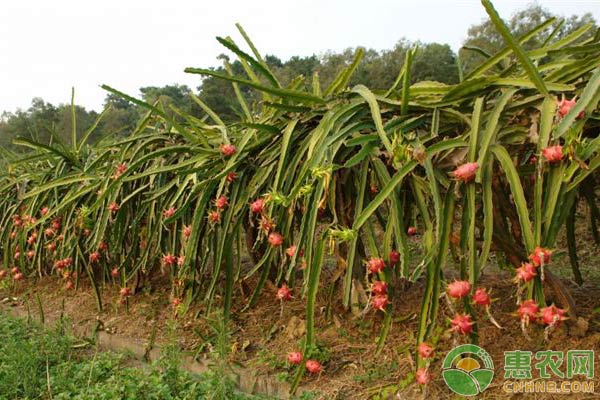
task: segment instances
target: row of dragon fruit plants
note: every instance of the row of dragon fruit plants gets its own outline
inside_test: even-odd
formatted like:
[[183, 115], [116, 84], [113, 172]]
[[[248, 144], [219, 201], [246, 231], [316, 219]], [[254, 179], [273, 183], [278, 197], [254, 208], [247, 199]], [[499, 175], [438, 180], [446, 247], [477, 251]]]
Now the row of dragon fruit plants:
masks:
[[[349, 309], [355, 280], [362, 280], [369, 289], [368, 307], [383, 317], [377, 350], [383, 349], [402, 282], [422, 280], [425, 285], [416, 342], [417, 382], [427, 384], [433, 376], [429, 368], [434, 352], [430, 339], [434, 327], [447, 321], [439, 312], [442, 292], [455, 301], [456, 314], [451, 319], [449, 328], [466, 341], [477, 341], [477, 324], [498, 324], [490, 312], [493, 304], [489, 291], [477, 282], [492, 252], [514, 265], [518, 297], [516, 310], [525, 331], [542, 325], [550, 334], [575, 309], [574, 304], [548, 305], [544, 297], [544, 284], [563, 292], [559, 298], [570, 298], [552, 271], [552, 256], [561, 229], [566, 226], [569, 248], [574, 250], [574, 213], [584, 188], [593, 187], [595, 169], [600, 165], [597, 104], [600, 99], [598, 36], [587, 37], [588, 25], [559, 40], [546, 36], [543, 47], [526, 51], [520, 45], [535, 35], [546, 35], [551, 19], [519, 38], [513, 37], [488, 0], [481, 1], [507, 45], [453, 86], [430, 81], [411, 84], [411, 63], [417, 48], [408, 52], [394, 85], [385, 91], [372, 91], [364, 86], [347, 86], [364, 52], [357, 50], [354, 62], [341, 71], [332, 84], [322, 89], [317, 74], [308, 85], [302, 76], [283, 87], [241, 27], [237, 26], [251, 53], [242, 50], [231, 38], [217, 38], [227, 49], [239, 57], [247, 75], [235, 76], [205, 69], [187, 68], [188, 73], [214, 76], [231, 82], [239, 99], [240, 121], [227, 125], [195, 95], [194, 100], [206, 113], [201, 120], [174, 108], [148, 104], [105, 85], [105, 89], [148, 110], [132, 135], [86, 143], [91, 131], [79, 140], [74, 128], [70, 144], [57, 137], [49, 146], [26, 138], [14, 141], [29, 151], [3, 154], [7, 169], [0, 176], [0, 247], [3, 257], [2, 286], [18, 289], [23, 281], [50, 274], [63, 280], [66, 293], [88, 281], [100, 311], [104, 307], [103, 290], [115, 286], [116, 300], [126, 308], [143, 281], [160, 274], [170, 285], [169, 300], [178, 314], [194, 303], [202, 304], [207, 313], [218, 307], [226, 318], [255, 305], [268, 279], [279, 285], [276, 299], [283, 304], [295, 297], [306, 303], [307, 330], [301, 348], [286, 357], [296, 368], [294, 391], [306, 371], [319, 374], [322, 368], [315, 342], [315, 312], [318, 289], [332, 283], [323, 280], [327, 249], [346, 265], [337, 299]], [[234, 285], [242, 279], [252, 283], [254, 290], [248, 298], [236, 299]], [[262, 95], [260, 103], [248, 104], [239, 87], [246, 85]], [[582, 279], [575, 261], [573, 271], [577, 280]], [[422, 251], [411, 252], [412, 243], [418, 243]]]

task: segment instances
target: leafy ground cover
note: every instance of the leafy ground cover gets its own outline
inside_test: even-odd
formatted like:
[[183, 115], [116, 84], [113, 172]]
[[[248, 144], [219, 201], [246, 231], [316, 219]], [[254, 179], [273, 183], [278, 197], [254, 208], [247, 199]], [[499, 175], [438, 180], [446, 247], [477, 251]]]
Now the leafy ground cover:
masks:
[[7, 400], [44, 399], [104, 399], [108, 400], [127, 399], [135, 400], [144, 399], [228, 399], [245, 400], [266, 398], [241, 394], [235, 391], [232, 382], [215, 370], [199, 375], [189, 373], [180, 368], [180, 354], [171, 346], [167, 346], [160, 360], [152, 365], [140, 364], [126, 354], [97, 351], [91, 346], [66, 334], [66, 322], [48, 330], [35, 322], [0, 314], [0, 397]]

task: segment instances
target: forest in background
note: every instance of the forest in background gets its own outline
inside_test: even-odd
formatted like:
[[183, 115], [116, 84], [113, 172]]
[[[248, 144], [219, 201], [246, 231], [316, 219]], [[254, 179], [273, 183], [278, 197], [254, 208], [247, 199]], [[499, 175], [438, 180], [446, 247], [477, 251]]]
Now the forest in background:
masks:
[[[361, 64], [352, 78], [350, 85], [363, 84], [375, 90], [391, 87], [398, 74], [408, 50], [417, 46], [419, 50], [412, 63], [411, 78], [413, 82], [433, 80], [449, 84], [457, 83], [485, 58], [497, 52], [504, 46], [502, 38], [488, 19], [470, 27], [465, 42], [457, 55], [447, 44], [414, 42], [401, 38], [392, 49], [382, 50], [367, 49]], [[51, 143], [53, 135], [68, 143], [71, 135], [71, 104], [55, 105], [35, 97], [27, 110], [19, 109], [13, 112], [3, 112], [0, 116], [0, 147], [18, 150], [12, 143], [13, 139], [20, 137], [34, 139], [42, 143]], [[189, 94], [195, 94], [226, 122], [236, 121], [241, 112], [233, 87], [229, 82], [213, 77], [205, 77], [199, 87], [194, 90], [185, 85], [174, 84], [161, 87], [151, 86], [140, 88], [141, 98], [148, 103], [161, 103], [167, 110], [171, 106], [186, 113], [200, 117], [203, 113]], [[275, 55], [266, 55], [265, 61], [283, 85], [287, 85], [300, 75], [310, 78], [316, 70], [323, 87], [327, 87], [341, 69], [351, 63], [357, 48], [349, 48], [339, 52], [329, 52], [320, 55], [294, 56], [284, 62]], [[106, 135], [128, 135], [145, 112], [140, 107], [112, 94], [107, 94], [103, 106], [105, 112], [89, 140], [93, 141]], [[534, 3], [515, 13], [508, 22], [514, 36], [519, 37], [547, 19], [556, 16], [541, 6]], [[526, 49], [540, 47], [539, 39], [556, 30], [558, 39], [590, 22], [597, 24], [590, 13], [579, 16], [574, 15], [564, 19], [564, 23], [559, 24], [558, 20], [547, 28], [546, 35], [537, 35], [522, 46]], [[75, 105], [77, 135], [81, 138], [99, 117], [99, 112]], [[227, 67], [235, 75], [243, 75], [243, 68], [239, 60], [229, 64], [228, 55], [222, 54], [217, 58], [224, 64], [214, 70], [227, 74]], [[258, 101], [259, 95], [253, 88], [243, 87], [242, 92], [248, 103]]]

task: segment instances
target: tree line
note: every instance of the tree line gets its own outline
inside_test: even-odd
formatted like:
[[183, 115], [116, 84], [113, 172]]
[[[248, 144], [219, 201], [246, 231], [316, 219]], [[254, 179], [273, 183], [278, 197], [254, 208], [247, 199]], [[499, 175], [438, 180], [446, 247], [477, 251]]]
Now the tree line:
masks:
[[[413, 82], [432, 80], [448, 84], [456, 83], [486, 58], [504, 47], [504, 42], [488, 19], [470, 27], [462, 48], [456, 54], [447, 44], [414, 42], [401, 38], [392, 49], [380, 50], [366, 49], [363, 59], [349, 85], [363, 84], [375, 91], [391, 87], [398, 74], [408, 50], [417, 46], [418, 50], [412, 64], [411, 78]], [[72, 126], [72, 110], [70, 104], [54, 105], [39, 98], [34, 98], [29, 109], [3, 113], [0, 117], [0, 147], [11, 148], [13, 138], [23, 137], [46, 143], [55, 140], [70, 141]], [[242, 114], [231, 83], [212, 77], [206, 77], [198, 88], [194, 90], [185, 85], [174, 84], [161, 87], [150, 86], [139, 89], [144, 102], [159, 103], [167, 110], [174, 108], [199, 117], [203, 114], [190, 95], [195, 94], [226, 122], [234, 121]], [[349, 48], [339, 52], [329, 52], [320, 55], [294, 56], [284, 62], [274, 54], [266, 56], [265, 61], [283, 85], [290, 85], [299, 76], [304, 76], [303, 85], [311, 85], [311, 77], [317, 72], [322, 87], [326, 87], [333, 80], [340, 69], [351, 62], [357, 49]], [[518, 37], [551, 18], [557, 18], [537, 35], [524, 44], [525, 49], [540, 47], [546, 40], [558, 40], [587, 24], [594, 24], [597, 33], [596, 22], [589, 13], [580, 16], [574, 15], [567, 18], [560, 18], [539, 5], [532, 4], [514, 14], [509, 22], [510, 30]], [[104, 113], [91, 137], [91, 142], [107, 135], [126, 135], [133, 129], [144, 111], [137, 106], [110, 93], [104, 100]], [[98, 112], [75, 105], [77, 135], [81, 136], [94, 125], [99, 116]], [[245, 74], [242, 64], [238, 61], [230, 62], [228, 56], [221, 54], [218, 58], [224, 65], [214, 69], [221, 73]], [[240, 87], [242, 94], [249, 104], [258, 101], [258, 95], [252, 88]], [[499, 65], [498, 73], [509, 65]], [[587, 39], [583, 35], [580, 40]]]

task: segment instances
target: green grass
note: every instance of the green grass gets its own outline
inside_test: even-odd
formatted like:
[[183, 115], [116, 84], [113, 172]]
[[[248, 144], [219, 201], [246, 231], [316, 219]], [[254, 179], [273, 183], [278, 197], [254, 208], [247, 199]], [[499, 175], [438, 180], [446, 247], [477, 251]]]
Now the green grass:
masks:
[[107, 352], [98, 352], [88, 347], [80, 348], [75, 340], [66, 334], [61, 326], [50, 329], [45, 329], [34, 323], [0, 314], [0, 400], [58, 399], [143, 399], [147, 400], [190, 399], [264, 399], [265, 397], [250, 396], [236, 392], [232, 382], [222, 378], [221, 374], [212, 371], [199, 375], [191, 374], [179, 368], [179, 355], [172, 351], [165, 352], [161, 360], [154, 364], [142, 367], [131, 367], [131, 361], [126, 355]]
[[391, 361], [382, 363], [382, 364], [375, 363], [371, 363], [367, 365], [363, 374], [354, 375], [352, 379], [356, 382], [360, 384], [370, 384], [378, 382], [386, 379], [390, 375], [390, 371], [394, 371], [398, 369], [398, 365], [397, 361], [393, 360]]

